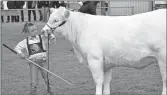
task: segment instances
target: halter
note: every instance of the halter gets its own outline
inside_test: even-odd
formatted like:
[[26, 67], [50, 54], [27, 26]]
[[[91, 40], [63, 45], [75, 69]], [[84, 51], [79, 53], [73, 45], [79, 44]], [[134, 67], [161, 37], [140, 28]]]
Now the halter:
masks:
[[56, 28], [60, 27], [66, 23], [66, 21], [63, 21], [59, 26], [55, 27], [51, 27], [50, 25], [46, 24], [52, 31], [52, 34], [53, 32]]

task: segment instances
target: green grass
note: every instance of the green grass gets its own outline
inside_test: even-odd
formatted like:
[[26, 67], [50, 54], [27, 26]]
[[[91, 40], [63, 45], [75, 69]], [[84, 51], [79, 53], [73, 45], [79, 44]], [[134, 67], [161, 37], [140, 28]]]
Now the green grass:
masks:
[[[89, 70], [84, 64], [80, 64], [77, 59], [74, 53], [70, 51], [71, 47], [70, 43], [67, 41], [63, 39], [58, 39], [57, 44], [53, 44], [50, 48], [50, 70], [56, 74], [69, 81], [76, 85], [80, 85], [77, 87], [73, 87], [67, 84], [61, 80], [51, 75], [49, 75], [49, 76], [51, 80], [56, 93], [62, 95], [66, 94], [69, 95], [81, 94], [83, 95], [90, 94], [94, 94], [95, 92], [95, 86], [93, 81]], [[128, 68], [114, 68], [113, 71], [113, 76], [111, 84], [111, 94], [114, 95], [158, 95], [160, 94], [162, 89], [162, 85], [160, 73], [158, 68], [155, 64], [141, 70], [132, 69]], [[2, 48], [2, 73], [1, 71], [2, 77], [2, 81], [1, 79], [2, 85], [2, 95], [28, 95], [29, 93], [29, 86], [30, 82], [29, 71], [29, 65], [25, 62], [27, 61], [22, 60], [17, 56], [7, 49], [3, 47]], [[3, 23], [2, 26], [2, 43], [4, 43], [10, 46], [11, 47], [13, 47], [20, 41], [24, 38], [20, 33], [22, 28], [23, 28], [24, 23]], [[44, 95], [45, 91], [45, 87], [43, 79], [39, 75], [38, 95]], [[45, 23], [39, 22], [34, 23], [36, 24], [39, 29], [43, 27]]]

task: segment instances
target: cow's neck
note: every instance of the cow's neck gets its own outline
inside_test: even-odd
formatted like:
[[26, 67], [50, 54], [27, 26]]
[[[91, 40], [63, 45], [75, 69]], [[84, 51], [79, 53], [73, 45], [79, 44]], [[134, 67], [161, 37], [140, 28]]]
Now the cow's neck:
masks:
[[73, 44], [77, 44], [78, 42], [82, 31], [78, 29], [84, 29], [84, 27], [85, 23], [84, 25], [85, 20], [82, 18], [84, 18], [84, 14], [83, 14], [76, 12], [71, 12], [71, 13], [66, 25], [65, 24], [66, 31], [65, 29], [66, 34], [65, 32], [65, 37]]

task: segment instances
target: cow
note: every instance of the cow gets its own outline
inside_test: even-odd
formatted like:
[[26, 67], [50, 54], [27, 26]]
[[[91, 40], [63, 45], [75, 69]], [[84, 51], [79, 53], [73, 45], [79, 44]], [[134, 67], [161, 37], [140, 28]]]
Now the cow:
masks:
[[150, 12], [138, 14], [130, 16], [113, 16], [115, 17], [107, 16], [102, 16], [86, 14], [78, 12], [73, 12], [63, 7], [59, 7], [61, 8], [51, 10], [52, 12], [48, 21], [42, 29], [40, 33], [43, 34], [53, 34], [57, 36], [64, 36], [68, 40], [69, 40], [73, 47], [78, 59], [80, 63], [86, 63], [90, 70], [96, 86], [96, 95], [110, 95], [110, 82], [112, 78], [112, 69], [115, 67], [127, 67], [132, 68], [141, 69], [150, 65], [154, 62], [139, 62], [143, 59], [150, 56], [157, 59], [160, 70], [161, 75], [163, 84], [162, 95], [166, 95], [166, 9], [161, 9]]

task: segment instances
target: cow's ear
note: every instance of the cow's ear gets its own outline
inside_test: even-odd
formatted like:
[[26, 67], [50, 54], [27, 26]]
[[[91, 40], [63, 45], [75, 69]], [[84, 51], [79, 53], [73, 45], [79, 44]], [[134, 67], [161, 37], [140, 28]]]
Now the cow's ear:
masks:
[[61, 12], [64, 18], [68, 18], [70, 14], [70, 11], [68, 10], [64, 7], [59, 7], [60, 14]]
[[69, 17], [70, 13], [70, 11], [66, 9], [64, 13], [64, 17], [67, 18]]
[[50, 12], [52, 13], [55, 9], [54, 8], [50, 8]]

